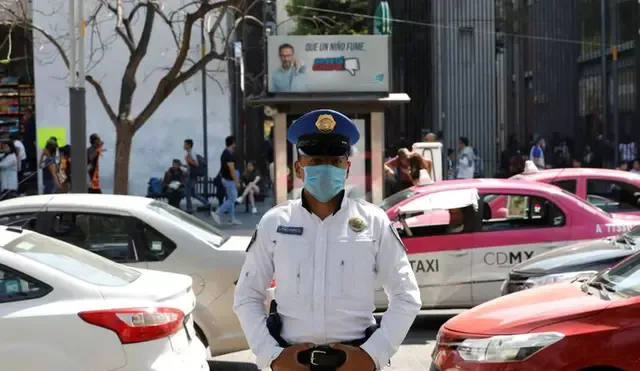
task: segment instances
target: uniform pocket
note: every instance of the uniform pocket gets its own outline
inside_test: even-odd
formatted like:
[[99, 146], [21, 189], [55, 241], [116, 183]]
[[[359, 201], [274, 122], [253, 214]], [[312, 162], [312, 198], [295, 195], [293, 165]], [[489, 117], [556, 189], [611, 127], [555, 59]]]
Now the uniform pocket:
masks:
[[329, 258], [330, 267], [328, 272], [332, 278], [331, 286], [337, 289], [328, 290], [336, 297], [347, 298], [356, 298], [365, 299], [373, 296], [375, 275], [375, 240], [362, 238], [362, 239], [343, 238], [338, 240], [338, 248], [333, 251]]
[[309, 268], [311, 256], [311, 251], [307, 242], [300, 238], [295, 239], [299, 241], [291, 241], [293, 237], [275, 241], [274, 256], [274, 263], [276, 287], [276, 297], [283, 301], [283, 299], [292, 300], [303, 299], [309, 295], [309, 291], [305, 285], [308, 283]]

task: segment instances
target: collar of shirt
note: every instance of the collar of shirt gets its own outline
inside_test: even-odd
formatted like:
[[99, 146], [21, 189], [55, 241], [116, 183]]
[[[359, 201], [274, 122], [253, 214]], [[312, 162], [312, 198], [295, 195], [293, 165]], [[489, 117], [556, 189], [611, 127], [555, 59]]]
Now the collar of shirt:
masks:
[[[334, 216], [346, 203], [345, 190], [343, 190], [337, 195], [338, 199], [338, 205], [336, 209], [333, 214]], [[306, 209], [310, 214], [314, 214], [310, 208], [309, 204], [308, 204], [304, 195], [301, 195], [301, 203], [302, 207]], [[302, 192], [304, 193], [304, 188]]]

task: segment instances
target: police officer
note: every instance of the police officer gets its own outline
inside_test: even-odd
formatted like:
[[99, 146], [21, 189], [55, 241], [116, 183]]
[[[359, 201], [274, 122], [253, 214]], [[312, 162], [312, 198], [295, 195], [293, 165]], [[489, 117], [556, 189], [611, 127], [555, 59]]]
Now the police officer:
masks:
[[[344, 189], [350, 166], [349, 158], [350, 149], [359, 139], [360, 135], [351, 120], [342, 114], [331, 110], [317, 110], [306, 114], [293, 123], [288, 132], [288, 141], [297, 146], [299, 158], [295, 165], [295, 175], [305, 183], [301, 199], [287, 201], [268, 211], [260, 221], [247, 250], [248, 254], [236, 288], [234, 308], [252, 351], [256, 355], [258, 367], [279, 371], [302, 370], [325, 371], [373, 371], [385, 367], [406, 336], [421, 306], [419, 289], [404, 246], [392, 224], [383, 210], [367, 202], [346, 197]], [[377, 327], [374, 317], [374, 292], [380, 283], [389, 299], [388, 309]], [[269, 317], [265, 310], [265, 295], [273, 278], [277, 286]]]

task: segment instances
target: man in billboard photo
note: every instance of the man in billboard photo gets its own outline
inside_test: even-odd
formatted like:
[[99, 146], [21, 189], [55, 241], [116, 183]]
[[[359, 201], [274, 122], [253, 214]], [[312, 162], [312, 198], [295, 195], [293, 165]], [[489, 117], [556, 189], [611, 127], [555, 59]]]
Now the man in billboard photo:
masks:
[[303, 92], [306, 90], [305, 77], [306, 67], [302, 61], [295, 59], [293, 46], [285, 43], [279, 46], [279, 55], [281, 63], [281, 66], [274, 70], [271, 74], [272, 81], [271, 92]]

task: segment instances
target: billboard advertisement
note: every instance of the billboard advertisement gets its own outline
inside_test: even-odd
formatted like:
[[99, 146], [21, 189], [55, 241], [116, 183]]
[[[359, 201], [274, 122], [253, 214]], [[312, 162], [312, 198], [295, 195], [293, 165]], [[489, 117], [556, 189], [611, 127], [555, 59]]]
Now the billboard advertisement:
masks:
[[268, 43], [269, 92], [277, 94], [284, 93], [388, 93], [391, 87], [390, 72], [389, 35], [317, 35], [315, 36], [269, 36]]

